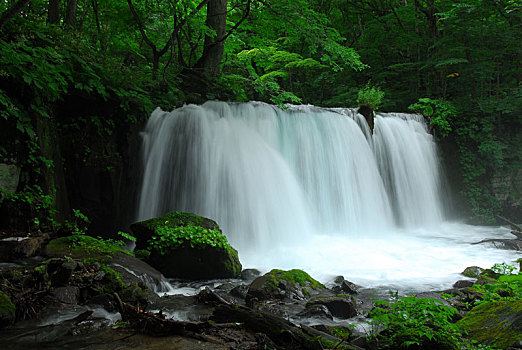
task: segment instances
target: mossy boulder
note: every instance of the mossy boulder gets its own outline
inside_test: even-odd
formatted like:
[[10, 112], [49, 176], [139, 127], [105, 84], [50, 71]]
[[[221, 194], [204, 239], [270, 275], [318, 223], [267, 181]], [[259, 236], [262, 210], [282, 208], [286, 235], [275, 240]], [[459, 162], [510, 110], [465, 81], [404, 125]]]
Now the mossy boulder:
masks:
[[236, 250], [230, 245], [215, 221], [194, 214], [175, 211], [159, 217], [132, 224], [130, 228], [137, 239], [136, 244], [136, 249], [145, 249], [150, 251], [150, 255], [145, 261], [157, 269], [167, 277], [195, 280], [222, 278], [234, 278], [240, 275], [242, 267]]
[[44, 250], [44, 254], [50, 257], [60, 258], [66, 256], [77, 259], [82, 259], [92, 257], [111, 257], [118, 254], [130, 254], [129, 252], [113, 244], [108, 244], [104, 241], [87, 235], [75, 235], [71, 236], [63, 237], [51, 240], [46, 246]]
[[136, 239], [136, 246], [135, 250], [148, 249], [149, 247], [149, 240], [156, 235], [155, 230], [159, 227], [171, 227], [173, 228], [192, 224], [207, 229], [213, 230], [215, 229], [219, 230], [219, 226], [214, 220], [200, 216], [196, 214], [176, 211], [172, 211], [162, 216], [134, 223], [130, 227], [133, 234]]
[[0, 329], [4, 328], [14, 323], [15, 319], [15, 310], [16, 312], [15, 306], [10, 299], [6, 294], [0, 291]]
[[306, 299], [318, 290], [324, 290], [325, 286], [313, 278], [307, 273], [301, 270], [297, 269], [286, 271], [274, 269], [264, 275], [257, 278], [251, 283], [248, 291], [246, 300], [249, 305], [253, 305], [257, 302], [274, 299], [282, 299], [286, 298], [300, 300]]
[[469, 337], [478, 341], [483, 344], [504, 349], [512, 345], [517, 341], [522, 339], [522, 300], [516, 300], [514, 301], [499, 301], [481, 304], [477, 306], [467, 313], [459, 323], [468, 333]]

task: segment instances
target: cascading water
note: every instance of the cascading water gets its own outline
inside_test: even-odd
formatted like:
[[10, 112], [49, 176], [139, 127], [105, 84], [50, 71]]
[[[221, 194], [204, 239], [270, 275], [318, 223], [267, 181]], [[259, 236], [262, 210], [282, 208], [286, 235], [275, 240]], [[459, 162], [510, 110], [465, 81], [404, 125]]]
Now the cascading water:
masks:
[[[208, 102], [201, 106], [189, 105], [170, 112], [154, 111], [143, 133], [143, 153], [144, 171], [138, 215], [139, 220], [161, 215], [172, 210], [193, 212], [217, 221], [233, 246], [237, 248], [244, 265], [260, 268], [302, 268], [319, 276], [341, 274], [367, 284], [404, 283], [412, 278], [446, 278], [449, 274], [459, 272], [460, 265], [498, 262], [502, 254], [483, 248], [470, 248], [468, 240], [479, 239], [484, 235], [455, 236], [454, 232], [464, 227], [444, 223], [435, 145], [420, 116], [401, 114], [380, 115], [376, 117], [374, 133], [372, 137], [364, 118], [350, 109], [323, 109], [311, 106], [292, 106], [285, 110], [262, 103], [231, 104], [220, 102]], [[462, 242], [455, 251], [455, 243]]]

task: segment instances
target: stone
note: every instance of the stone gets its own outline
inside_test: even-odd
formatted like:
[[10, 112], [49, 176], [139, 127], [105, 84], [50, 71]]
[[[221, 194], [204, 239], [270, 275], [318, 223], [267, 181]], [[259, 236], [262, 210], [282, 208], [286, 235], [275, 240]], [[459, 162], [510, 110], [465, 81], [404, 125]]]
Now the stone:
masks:
[[29, 257], [34, 256], [39, 253], [43, 246], [45, 242], [49, 237], [48, 235], [43, 235], [41, 236], [33, 237], [20, 241], [18, 245], [15, 247], [13, 252], [15, 257]]
[[235, 287], [230, 291], [230, 293], [231, 295], [238, 298], [242, 299], [246, 299], [247, 294], [248, 292], [249, 286], [245, 285], [240, 285]]
[[453, 285], [454, 288], [463, 288], [472, 287], [475, 283], [474, 281], [470, 280], [460, 280], [456, 282]]
[[244, 280], [248, 281], [253, 280], [258, 277], [261, 273], [259, 270], [255, 269], [246, 269], [241, 272], [241, 279]]
[[357, 315], [357, 310], [355, 301], [353, 297], [349, 296], [342, 295], [334, 296], [320, 296], [313, 297], [306, 303], [306, 307], [310, 307], [314, 305], [325, 305], [333, 316], [342, 319], [347, 319], [353, 317]]
[[461, 274], [467, 277], [473, 278], [477, 278], [483, 271], [483, 269], [477, 266], [469, 266], [471, 267], [467, 267]]
[[73, 260], [69, 260], [71, 261], [66, 261], [59, 265], [55, 271], [51, 272], [50, 268], [48, 266], [48, 272], [51, 276], [51, 281], [53, 286], [64, 286], [68, 283], [71, 278], [73, 273], [77, 266], [77, 262]]
[[297, 316], [309, 318], [324, 318], [332, 320], [334, 318], [333, 317], [329, 309], [324, 305], [317, 304], [315, 305], [311, 305], [307, 307], [302, 311], [297, 314]]
[[52, 293], [55, 298], [59, 301], [66, 304], [73, 304], [73, 305], [77, 304], [79, 300], [80, 292], [79, 288], [75, 286], [68, 286], [64, 287], [59, 287], [54, 289]]
[[522, 300], [517, 300], [513, 301], [498, 301], [480, 304], [468, 312], [458, 323], [467, 331], [470, 338], [479, 341], [479, 343], [500, 348], [506, 348], [513, 345], [522, 338]]

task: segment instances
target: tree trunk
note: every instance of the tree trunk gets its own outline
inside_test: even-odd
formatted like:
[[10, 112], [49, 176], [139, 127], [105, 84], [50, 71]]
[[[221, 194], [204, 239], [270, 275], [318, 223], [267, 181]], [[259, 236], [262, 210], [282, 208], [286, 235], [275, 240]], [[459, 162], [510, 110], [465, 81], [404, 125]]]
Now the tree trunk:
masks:
[[206, 25], [216, 33], [215, 37], [205, 36], [203, 54], [196, 64], [195, 68], [201, 70], [204, 75], [210, 79], [214, 79], [220, 77], [220, 64], [223, 56], [224, 50], [226, 26], [227, 0], [210, 0], [207, 5], [207, 14]]
[[60, 0], [49, 0], [48, 11], [47, 23], [50, 24], [58, 24], [60, 20], [60, 12], [59, 10]]
[[35, 116], [37, 123], [37, 130], [38, 140], [42, 157], [53, 162], [53, 166], [48, 167], [44, 167], [42, 174], [45, 182], [44, 191], [52, 197], [52, 205], [56, 212], [54, 219], [60, 223], [64, 223], [69, 217], [70, 210], [66, 187], [64, 170], [62, 164], [62, 158], [56, 130], [54, 117], [44, 118], [41, 116]]
[[4, 12], [0, 15], [0, 31], [5, 25], [5, 24], [21, 11], [30, 1], [31, 0], [19, 0], [10, 8]]
[[77, 0], [68, 0], [67, 3], [65, 18], [65, 27], [71, 29], [75, 27], [76, 23], [77, 2]]

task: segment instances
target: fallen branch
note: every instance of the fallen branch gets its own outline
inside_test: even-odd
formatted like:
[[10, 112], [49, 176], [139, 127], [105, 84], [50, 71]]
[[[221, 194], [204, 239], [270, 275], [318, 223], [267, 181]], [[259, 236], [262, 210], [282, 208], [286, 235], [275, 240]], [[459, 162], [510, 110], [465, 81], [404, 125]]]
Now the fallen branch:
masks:
[[521, 227], [513, 222], [504, 217], [500, 216], [501, 215], [496, 215], [497, 218], [507, 223], [511, 226], [511, 233], [515, 235], [518, 239], [522, 239], [522, 227]]
[[214, 337], [202, 334], [206, 330], [212, 326], [207, 322], [185, 322], [166, 319], [164, 314], [147, 312], [140, 308], [129, 304], [122, 301], [118, 294], [114, 293], [113, 295], [115, 299], [123, 321], [127, 321], [140, 333], [155, 336], [168, 336], [177, 335], [191, 338], [220, 345], [225, 345], [224, 342]]

